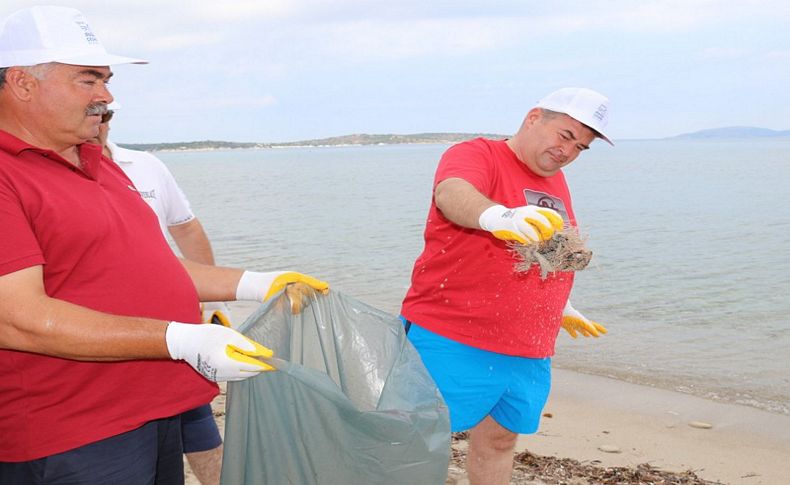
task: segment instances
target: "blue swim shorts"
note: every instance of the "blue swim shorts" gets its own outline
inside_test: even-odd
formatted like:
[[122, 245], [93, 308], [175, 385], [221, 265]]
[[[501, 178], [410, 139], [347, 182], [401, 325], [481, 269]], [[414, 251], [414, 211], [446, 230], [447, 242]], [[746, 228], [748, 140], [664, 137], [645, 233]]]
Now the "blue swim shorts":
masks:
[[540, 418], [550, 390], [551, 380], [551, 358], [538, 359], [506, 355], [479, 349], [456, 342], [408, 322], [401, 317], [407, 327], [407, 336], [419, 353], [424, 364], [434, 380], [449, 409], [452, 432], [471, 429], [489, 415], [504, 428], [519, 434], [529, 434], [537, 431]]
[[210, 404], [207, 404], [181, 414], [181, 430], [184, 453], [189, 453], [207, 451], [216, 448], [222, 444], [222, 439], [215, 421]]

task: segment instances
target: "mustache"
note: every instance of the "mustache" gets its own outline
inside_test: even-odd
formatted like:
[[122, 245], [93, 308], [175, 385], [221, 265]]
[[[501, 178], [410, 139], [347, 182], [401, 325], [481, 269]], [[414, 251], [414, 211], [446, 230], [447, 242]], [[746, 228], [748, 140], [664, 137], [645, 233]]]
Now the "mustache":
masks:
[[87, 107], [85, 112], [86, 116], [99, 115], [103, 115], [108, 112], [107, 103], [95, 103], [97, 104], [92, 104]]

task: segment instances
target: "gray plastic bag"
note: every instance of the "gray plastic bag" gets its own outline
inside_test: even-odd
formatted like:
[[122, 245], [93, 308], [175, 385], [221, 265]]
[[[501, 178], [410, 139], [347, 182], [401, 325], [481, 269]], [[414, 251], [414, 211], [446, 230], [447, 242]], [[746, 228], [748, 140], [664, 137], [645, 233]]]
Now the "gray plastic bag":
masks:
[[254, 378], [228, 384], [222, 485], [250, 484], [291, 485], [445, 484], [449, 462], [450, 430], [447, 408], [418, 354], [407, 339], [400, 319], [332, 290], [328, 295], [314, 294], [307, 308], [298, 315], [292, 315], [289, 298], [283, 293], [265, 304], [242, 324], [239, 331], [273, 350], [278, 371], [263, 373]]

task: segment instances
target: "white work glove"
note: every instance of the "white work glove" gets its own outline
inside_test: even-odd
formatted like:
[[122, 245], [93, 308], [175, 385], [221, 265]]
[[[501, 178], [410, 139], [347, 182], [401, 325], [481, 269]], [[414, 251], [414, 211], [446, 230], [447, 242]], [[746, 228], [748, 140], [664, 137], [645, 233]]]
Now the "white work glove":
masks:
[[483, 211], [479, 218], [479, 224], [481, 228], [492, 233], [498, 239], [508, 241], [514, 241], [525, 244], [547, 240], [551, 238], [555, 231], [563, 229], [563, 219], [556, 211], [543, 207], [531, 205], [512, 208], [508, 208], [501, 205], [495, 205]]
[[232, 327], [231, 323], [232, 321], [232, 315], [229, 306], [224, 302], [201, 302], [202, 322], [206, 323], [220, 324], [226, 327]]
[[596, 322], [589, 320], [574, 308], [568, 300], [563, 311], [561, 327], [567, 331], [573, 339], [577, 338], [577, 332], [586, 337], [598, 337], [602, 334], [606, 334], [607, 330], [604, 326]]
[[295, 272], [262, 272], [245, 271], [242, 276], [237, 286], [236, 295], [236, 300], [249, 300], [262, 302], [267, 300], [277, 293], [285, 288], [290, 299], [293, 313], [298, 314], [304, 306], [306, 300], [315, 290], [324, 294], [328, 292], [329, 284], [310, 276]]
[[270, 358], [274, 355], [271, 350], [248, 338], [234, 330], [220, 325], [206, 324], [193, 324], [170, 322], [166, 331], [166, 344], [172, 359], [185, 361], [207, 379], [215, 382], [243, 380], [265, 371], [276, 370], [271, 366], [255, 357]]

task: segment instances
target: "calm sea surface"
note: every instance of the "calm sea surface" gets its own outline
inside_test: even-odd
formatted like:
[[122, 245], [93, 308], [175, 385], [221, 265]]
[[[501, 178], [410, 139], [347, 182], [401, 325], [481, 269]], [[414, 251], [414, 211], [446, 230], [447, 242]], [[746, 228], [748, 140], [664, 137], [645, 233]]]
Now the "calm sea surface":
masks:
[[[572, 298], [576, 309], [606, 325], [611, 333], [600, 339], [573, 340], [561, 332], [555, 365], [790, 415], [790, 140], [733, 141], [623, 141], [614, 148], [599, 142], [566, 170], [580, 227], [595, 255], [590, 268], [578, 274]], [[293, 269], [326, 279], [338, 290], [395, 314], [409, 283], [412, 264], [422, 248], [421, 238], [436, 164], [446, 145], [311, 148], [159, 153], [179, 181], [211, 238], [219, 264], [262, 270]]]

